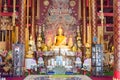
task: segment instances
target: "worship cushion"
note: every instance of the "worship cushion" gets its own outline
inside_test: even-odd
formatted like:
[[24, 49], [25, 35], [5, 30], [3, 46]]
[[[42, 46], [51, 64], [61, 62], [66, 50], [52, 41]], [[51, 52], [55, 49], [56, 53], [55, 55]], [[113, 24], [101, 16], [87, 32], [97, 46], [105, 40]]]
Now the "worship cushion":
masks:
[[48, 71], [47, 74], [49, 75], [53, 75], [54, 73], [54, 71]]
[[68, 75], [73, 75], [73, 72], [71, 71], [66, 71], [65, 74]]

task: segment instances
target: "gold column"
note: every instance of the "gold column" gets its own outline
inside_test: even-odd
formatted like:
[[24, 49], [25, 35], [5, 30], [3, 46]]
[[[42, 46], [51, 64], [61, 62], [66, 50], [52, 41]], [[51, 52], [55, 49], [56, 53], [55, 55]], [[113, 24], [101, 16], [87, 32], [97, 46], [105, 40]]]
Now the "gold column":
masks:
[[19, 33], [19, 42], [25, 44], [25, 34], [26, 20], [26, 0], [20, 0], [20, 13], [19, 11], [20, 15], [20, 20]]
[[5, 32], [5, 38], [6, 46], [6, 50], [8, 50], [9, 46], [9, 45], [8, 42], [9, 44], [7, 33], [8, 35], [8, 31], [6, 29]]
[[33, 39], [34, 41], [35, 39], [35, 29], [36, 31], [35, 26], [35, 0], [32, 0], [32, 25], [31, 32]]
[[15, 38], [16, 38], [16, 34], [15, 29], [16, 25], [15, 27], [15, 22], [16, 12], [15, 14], [16, 10], [15, 12], [16, 6], [16, 0], [13, 0], [13, 9], [12, 22], [13, 27], [12, 36], [12, 41], [13, 43], [17, 42]]
[[97, 42], [96, 38], [97, 40], [97, 14], [96, 7], [97, 9], [96, 4], [96, 0], [91, 0], [92, 13], [91, 16], [92, 14], [92, 40], [95, 40], [95, 42], [92, 41], [95, 45]]
[[37, 19], [40, 19], [40, 0], [37, 0]]
[[[15, 33], [15, 36], [14, 41], [17, 42], [18, 42], [19, 32], [18, 34], [19, 30], [17, 25], [16, 27], [15, 21], [16, 13], [16, 0], [14, 0], [13, 5], [13, 10], [14, 8], [13, 12], [14, 10], [13, 17], [13, 28], [14, 26], [13, 30]], [[15, 28], [15, 31], [14, 30]]]
[[11, 43], [11, 36], [12, 38], [11, 34], [11, 30], [8, 30], [8, 34], [9, 44], [9, 50], [13, 49], [10, 47], [12, 46]]
[[104, 29], [103, 31], [104, 25], [104, 17], [103, 8], [104, 10], [103, 5], [103, 0], [101, 0], [101, 26], [102, 28], [101, 33], [100, 42], [103, 46], [104, 40]]
[[25, 48], [26, 51], [25, 52], [29, 51], [28, 50], [29, 44], [28, 46], [29, 40], [29, 0], [27, 0], [27, 26], [25, 30], [25, 46], [26, 50]]
[[86, 21], [86, 0], [83, 0], [83, 44], [85, 45], [87, 41], [86, 42], [87, 35], [86, 32], [87, 32], [86, 28], [87, 30], [86, 26], [87, 28]]
[[79, 0], [78, 9], [78, 20], [82, 19], [81, 18], [81, 11], [82, 13], [81, 8], [81, 0]]
[[12, 17], [13, 21], [12, 19], [13, 25], [14, 26], [15, 26], [15, 22], [16, 12], [15, 14], [16, 10], [15, 11], [16, 7], [16, 0], [13, 0], [13, 19]]
[[89, 0], [89, 25], [87, 27], [87, 43], [91, 44], [92, 42], [92, 33], [91, 28], [92, 30], [92, 26], [91, 21], [92, 23], [91, 16], [92, 16], [91, 11], [91, 0]]
[[15, 29], [15, 41], [18, 42], [19, 32], [18, 26], [16, 26]]
[[99, 12], [100, 16], [99, 14], [99, 17], [101, 21], [101, 25], [97, 27], [98, 32], [97, 33], [98, 38], [98, 42], [96, 43], [101, 44], [103, 45], [104, 41], [104, 33], [103, 35], [104, 31], [103, 29], [104, 27], [104, 20], [103, 7], [103, 0], [101, 0], [101, 10]]

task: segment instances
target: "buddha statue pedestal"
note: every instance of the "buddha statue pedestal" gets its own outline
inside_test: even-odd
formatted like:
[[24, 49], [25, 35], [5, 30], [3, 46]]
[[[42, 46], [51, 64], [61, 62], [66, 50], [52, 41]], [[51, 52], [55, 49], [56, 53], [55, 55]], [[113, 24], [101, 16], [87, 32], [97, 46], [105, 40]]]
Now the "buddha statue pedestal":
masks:
[[33, 70], [34, 66], [37, 66], [36, 60], [34, 58], [34, 54], [33, 56], [34, 52], [30, 50], [29, 50], [26, 56], [25, 63], [25, 65], [26, 69], [29, 71], [29, 75], [32, 68]]
[[70, 50], [68, 46], [54, 46], [53, 51], [56, 53], [54, 54], [65, 55], [67, 52], [68, 54], [69, 49]]
[[75, 62], [75, 66], [81, 68], [82, 66], [82, 62], [80, 58], [81, 57], [77, 57]]

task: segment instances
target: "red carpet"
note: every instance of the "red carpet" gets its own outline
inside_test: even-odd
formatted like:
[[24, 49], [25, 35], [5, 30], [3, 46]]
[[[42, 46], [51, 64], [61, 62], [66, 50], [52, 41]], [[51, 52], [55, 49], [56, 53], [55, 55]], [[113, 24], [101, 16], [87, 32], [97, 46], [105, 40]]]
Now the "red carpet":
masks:
[[[112, 76], [108, 76], [98, 77], [91, 76], [92, 80], [112, 80]], [[6, 80], [23, 80], [25, 78], [23, 77], [7, 77]]]
[[112, 80], [112, 76], [107, 76], [97, 77], [91, 76], [91, 79], [94, 80]]
[[10, 77], [6, 78], [6, 80], [23, 80], [25, 78], [23, 77]]

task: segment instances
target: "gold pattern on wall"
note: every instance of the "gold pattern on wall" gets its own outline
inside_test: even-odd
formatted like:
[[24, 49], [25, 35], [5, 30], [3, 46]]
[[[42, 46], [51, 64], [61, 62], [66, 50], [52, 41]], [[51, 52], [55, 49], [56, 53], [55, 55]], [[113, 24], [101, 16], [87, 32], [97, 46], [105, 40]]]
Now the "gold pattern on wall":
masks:
[[46, 6], [50, 5], [49, 4], [49, 1], [47, 0], [46, 0], [42, 3]]
[[72, 1], [70, 1], [70, 6], [73, 7], [77, 4], [76, 3], [74, 0]]

